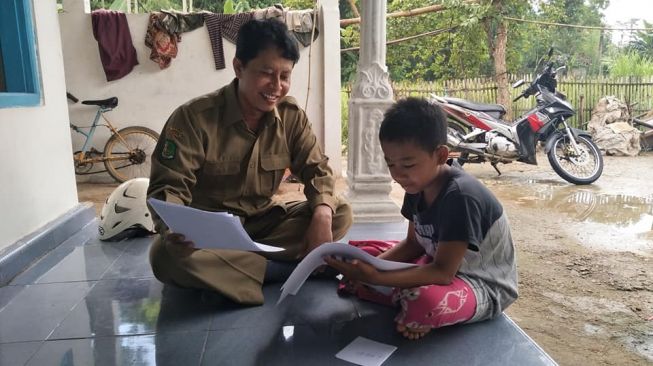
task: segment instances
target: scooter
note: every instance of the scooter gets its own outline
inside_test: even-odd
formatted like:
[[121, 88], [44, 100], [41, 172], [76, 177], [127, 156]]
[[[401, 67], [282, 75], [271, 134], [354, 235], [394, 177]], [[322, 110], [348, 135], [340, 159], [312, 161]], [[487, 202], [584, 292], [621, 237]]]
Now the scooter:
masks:
[[[587, 131], [570, 127], [566, 120], [575, 114], [574, 108], [566, 99], [565, 95], [556, 91], [557, 83], [556, 76], [565, 66], [554, 69], [551, 59], [554, 50], [550, 48], [544, 68], [514, 101], [534, 95], [537, 102], [537, 106], [513, 122], [507, 122], [503, 120], [506, 111], [503, 106], [496, 104], [480, 104], [461, 99], [431, 95], [431, 102], [441, 107], [448, 117], [449, 125], [447, 143], [453, 153], [459, 153], [458, 162], [461, 164], [490, 162], [500, 176], [497, 164], [517, 161], [537, 166], [536, 143], [544, 142], [544, 150], [553, 169], [558, 175], [568, 182], [580, 185], [593, 183], [602, 175], [603, 161], [600, 151]], [[517, 88], [526, 82], [522, 79], [513, 84], [513, 88]]]

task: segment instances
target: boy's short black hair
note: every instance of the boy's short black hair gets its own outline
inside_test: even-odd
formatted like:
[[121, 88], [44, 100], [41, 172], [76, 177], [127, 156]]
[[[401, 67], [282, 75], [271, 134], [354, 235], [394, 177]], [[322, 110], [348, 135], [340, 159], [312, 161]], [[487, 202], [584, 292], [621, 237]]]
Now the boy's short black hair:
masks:
[[435, 151], [439, 146], [446, 144], [447, 140], [447, 119], [445, 114], [440, 107], [422, 98], [409, 97], [399, 101], [392, 106], [385, 112], [384, 117], [379, 130], [379, 140], [382, 142], [414, 142], [421, 148], [426, 151], [431, 152]]
[[280, 50], [282, 56], [296, 64], [299, 59], [299, 52], [297, 43], [295, 39], [290, 33], [286, 25], [273, 17], [265, 20], [259, 20], [253, 19], [245, 23], [239, 30], [236, 45], [236, 57], [245, 67], [250, 60], [257, 57], [259, 53], [271, 47], [274, 47]]

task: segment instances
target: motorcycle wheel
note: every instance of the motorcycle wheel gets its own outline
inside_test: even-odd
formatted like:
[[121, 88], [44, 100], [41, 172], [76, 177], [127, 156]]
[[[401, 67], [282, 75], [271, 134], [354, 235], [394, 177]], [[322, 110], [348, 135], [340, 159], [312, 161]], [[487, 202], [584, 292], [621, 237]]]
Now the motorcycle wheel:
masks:
[[581, 185], [591, 184], [601, 176], [603, 168], [603, 160], [599, 148], [588, 138], [584, 136], [579, 136], [575, 139], [581, 154], [576, 154], [566, 135], [561, 135], [553, 144], [547, 155], [550, 163], [554, 171], [561, 177], [567, 181], [574, 184]]

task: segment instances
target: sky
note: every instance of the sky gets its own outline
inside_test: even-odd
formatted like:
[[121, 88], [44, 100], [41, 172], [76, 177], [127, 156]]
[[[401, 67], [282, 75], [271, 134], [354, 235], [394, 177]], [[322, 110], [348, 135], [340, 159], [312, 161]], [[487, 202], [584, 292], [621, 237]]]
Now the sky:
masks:
[[[628, 27], [631, 25], [622, 23], [629, 23], [632, 18], [636, 18], [643, 19], [650, 23], [653, 23], [653, 0], [610, 0], [610, 5], [604, 12], [606, 22], [613, 27]], [[613, 42], [619, 44], [622, 42], [627, 42], [630, 32], [623, 32], [615, 31], [613, 34]], [[641, 22], [635, 26], [642, 26]]]

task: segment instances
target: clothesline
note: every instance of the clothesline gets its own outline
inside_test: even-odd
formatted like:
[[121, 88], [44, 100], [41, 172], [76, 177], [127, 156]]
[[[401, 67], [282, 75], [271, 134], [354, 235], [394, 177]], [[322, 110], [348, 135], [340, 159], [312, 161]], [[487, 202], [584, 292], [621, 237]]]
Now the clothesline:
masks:
[[[318, 35], [316, 15], [315, 9], [303, 10], [287, 10], [278, 5], [246, 13], [230, 14], [213, 13], [209, 12], [183, 13], [171, 11], [150, 12], [145, 39], [145, 46], [151, 49], [149, 58], [158, 64], [161, 70], [169, 67], [173, 58], [177, 56], [178, 49], [177, 45], [181, 40], [181, 33], [194, 30], [205, 25], [209, 35], [216, 70], [225, 69], [223, 37], [232, 43], [236, 42], [238, 31], [243, 24], [252, 18], [259, 19], [276, 18], [284, 22], [300, 44], [307, 48]], [[121, 12], [101, 10], [91, 12], [94, 27], [93, 31], [100, 50], [103, 67], [108, 80], [115, 80], [125, 76], [138, 64], [125, 15]], [[134, 55], [126, 58], [125, 55]]]

